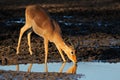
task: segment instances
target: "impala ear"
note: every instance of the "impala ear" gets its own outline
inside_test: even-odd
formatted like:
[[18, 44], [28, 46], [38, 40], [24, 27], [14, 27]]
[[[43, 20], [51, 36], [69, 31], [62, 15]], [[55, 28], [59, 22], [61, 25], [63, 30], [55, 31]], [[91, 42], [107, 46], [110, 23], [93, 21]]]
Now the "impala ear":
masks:
[[80, 45], [80, 41], [78, 37], [76, 44], [75, 42], [75, 46], [74, 46], [76, 50], [78, 49]]
[[68, 39], [69, 45], [70, 47], [74, 48], [74, 44], [73, 44], [71, 39], [70, 38]]
[[71, 39], [69, 37], [69, 46], [75, 49], [76, 51], [80, 45], [79, 37], [74, 43], [74, 45]]

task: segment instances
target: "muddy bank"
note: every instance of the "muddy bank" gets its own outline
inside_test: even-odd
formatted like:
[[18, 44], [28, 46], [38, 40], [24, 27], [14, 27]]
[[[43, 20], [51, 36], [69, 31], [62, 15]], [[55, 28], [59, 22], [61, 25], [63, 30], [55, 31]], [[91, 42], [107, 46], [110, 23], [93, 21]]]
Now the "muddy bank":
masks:
[[62, 73], [50, 72], [46, 73], [42, 72], [44, 73], [32, 72], [33, 73], [29, 72], [23, 72], [9, 71], [4, 71], [0, 70], [0, 79], [5, 80], [12, 80], [10, 79], [15, 80], [60, 80], [58, 79], [67, 80], [75, 80], [79, 78], [81, 78], [82, 75], [68, 74], [70, 73], [66, 74], [68, 73]]
[[[9, 64], [16, 64], [29, 63], [33, 62], [31, 63], [44, 63], [45, 56], [44, 51], [43, 41], [42, 41], [43, 39], [36, 37], [32, 39], [32, 45], [33, 55], [31, 56], [28, 51], [28, 48], [26, 38], [24, 37], [21, 44], [20, 51], [19, 55], [16, 55], [16, 54], [17, 38], [15, 42], [14, 42], [11, 40], [5, 40], [5, 42], [1, 42], [7, 45], [5, 45], [0, 46], [1, 51], [0, 54], [0, 64], [4, 64], [2, 65]], [[113, 46], [113, 47], [108, 46], [103, 47], [103, 46], [101, 47], [97, 46], [93, 47], [89, 47], [80, 45], [76, 50], [77, 50], [76, 54], [77, 56], [77, 60], [80, 61], [91, 61], [98, 60], [98, 61], [100, 60], [112, 62], [119, 62], [120, 60], [120, 48], [118, 47]], [[50, 43], [49, 45], [49, 49], [48, 62], [62, 62], [62, 60], [59, 53], [54, 44]], [[67, 62], [71, 62], [70, 61], [66, 55], [65, 56], [65, 57], [67, 61]], [[89, 43], [88, 44], [88, 46], [90, 45], [89, 44], [93, 44], [95, 42], [93, 41]], [[74, 42], [75, 40], [78, 41], [75, 38], [71, 38]], [[67, 44], [70, 41], [66, 41]], [[8, 45], [7, 44], [11, 44], [13, 46]], [[34, 37], [33, 35], [32, 37]], [[95, 44], [96, 46], [96, 43]]]

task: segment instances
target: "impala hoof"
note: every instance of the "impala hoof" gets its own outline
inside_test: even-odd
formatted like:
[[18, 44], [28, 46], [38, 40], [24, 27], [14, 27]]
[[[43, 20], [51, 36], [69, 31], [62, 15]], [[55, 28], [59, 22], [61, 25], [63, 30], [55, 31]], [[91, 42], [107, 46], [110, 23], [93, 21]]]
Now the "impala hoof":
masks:
[[20, 52], [16, 52], [17, 56], [19, 53]]
[[34, 53], [30, 52], [30, 56], [31, 55]]
[[66, 63], [66, 60], [62, 61], [65, 63]]

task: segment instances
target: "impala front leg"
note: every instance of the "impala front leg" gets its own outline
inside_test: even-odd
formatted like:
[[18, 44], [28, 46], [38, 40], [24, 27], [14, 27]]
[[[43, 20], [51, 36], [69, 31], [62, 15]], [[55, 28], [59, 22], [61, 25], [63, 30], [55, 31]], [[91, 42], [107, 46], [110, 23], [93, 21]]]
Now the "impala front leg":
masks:
[[44, 39], [44, 43], [45, 53], [45, 63], [47, 63], [48, 51], [48, 39]]
[[60, 47], [56, 45], [57, 48], [64, 62], [66, 62], [66, 61], [62, 52], [61, 48]]

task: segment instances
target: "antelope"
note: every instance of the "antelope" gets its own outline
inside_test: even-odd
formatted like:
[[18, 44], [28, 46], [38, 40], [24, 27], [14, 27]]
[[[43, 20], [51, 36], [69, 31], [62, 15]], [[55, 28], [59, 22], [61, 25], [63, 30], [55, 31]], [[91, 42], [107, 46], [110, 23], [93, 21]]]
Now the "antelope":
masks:
[[25, 21], [26, 21], [24, 26], [20, 29], [19, 40], [18, 39], [18, 44], [16, 52], [17, 55], [19, 52], [20, 44], [23, 33], [29, 29], [33, 28], [32, 29], [32, 31], [29, 31], [27, 35], [29, 50], [29, 51], [32, 56], [33, 51], [32, 53], [31, 46], [31, 41], [30, 43], [31, 39], [30, 40], [31, 36], [31, 33], [34, 32], [38, 35], [42, 37], [44, 40], [45, 57], [45, 63], [47, 63], [48, 49], [48, 43], [49, 41], [54, 43], [56, 46], [61, 56], [63, 61], [66, 62], [66, 61], [62, 52], [64, 51], [65, 53], [72, 62], [75, 63], [77, 62], [75, 53], [75, 49], [73, 47], [66, 45], [63, 39], [62, 39], [60, 26], [59, 26], [57, 22], [51, 18], [50, 17], [46, 11], [41, 7], [38, 5], [30, 5], [26, 7], [25, 14]]

